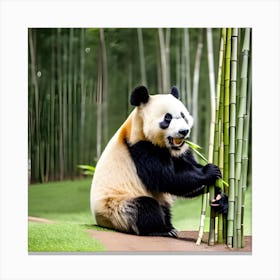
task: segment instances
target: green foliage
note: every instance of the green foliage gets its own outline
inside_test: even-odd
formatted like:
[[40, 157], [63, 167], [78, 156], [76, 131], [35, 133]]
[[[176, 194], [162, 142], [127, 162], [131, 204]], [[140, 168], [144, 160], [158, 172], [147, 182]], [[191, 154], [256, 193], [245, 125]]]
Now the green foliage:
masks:
[[78, 165], [78, 169], [79, 168], [83, 170], [83, 173], [84, 175], [93, 176], [93, 175], [95, 171], [95, 167], [90, 165]]
[[203, 160], [207, 163], [208, 163], [208, 161], [204, 155], [197, 150], [201, 149], [202, 148], [198, 145], [188, 140], [186, 140], [186, 142], [192, 150], [194, 152]]

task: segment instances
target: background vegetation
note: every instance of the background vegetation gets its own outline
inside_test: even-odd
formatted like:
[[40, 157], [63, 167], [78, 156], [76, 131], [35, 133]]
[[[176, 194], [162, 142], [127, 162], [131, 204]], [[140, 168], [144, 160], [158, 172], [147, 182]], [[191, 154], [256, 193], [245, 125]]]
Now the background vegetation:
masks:
[[[80, 175], [77, 164], [86, 164], [95, 165], [96, 161], [107, 142], [120, 125], [126, 118], [131, 109], [128, 102], [128, 97], [133, 88], [140, 84], [145, 84], [152, 93], [169, 93], [171, 85], [177, 85], [180, 90], [182, 100], [196, 118], [192, 136], [194, 141], [204, 147], [208, 146], [210, 111], [210, 93], [206, 29], [117, 29], [113, 28], [107, 29], [56, 29], [29, 29], [29, 108], [28, 112], [29, 126], [29, 152], [30, 182], [44, 182], [74, 178]], [[213, 57], [214, 67], [218, 62], [220, 29], [213, 29], [211, 34], [213, 50]]]

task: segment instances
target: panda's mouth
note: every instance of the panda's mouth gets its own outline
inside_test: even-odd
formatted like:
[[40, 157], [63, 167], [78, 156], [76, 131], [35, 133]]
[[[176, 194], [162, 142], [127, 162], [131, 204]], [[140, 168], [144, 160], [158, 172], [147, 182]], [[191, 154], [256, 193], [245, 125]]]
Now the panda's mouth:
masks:
[[173, 137], [169, 136], [168, 139], [169, 143], [173, 149], [174, 148], [177, 149], [183, 146], [185, 142], [185, 137]]

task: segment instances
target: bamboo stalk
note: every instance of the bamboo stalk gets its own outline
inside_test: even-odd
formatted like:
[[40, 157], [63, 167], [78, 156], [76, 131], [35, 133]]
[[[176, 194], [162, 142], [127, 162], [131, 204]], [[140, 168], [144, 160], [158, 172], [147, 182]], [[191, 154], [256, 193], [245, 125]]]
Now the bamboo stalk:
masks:
[[73, 28], [70, 28], [69, 33], [69, 42], [68, 47], [69, 57], [68, 78], [68, 144], [67, 142], [68, 147], [68, 151], [69, 167], [71, 171], [71, 178], [73, 178], [73, 168], [74, 170], [73, 161], [73, 95], [73, 90], [72, 92], [73, 84], [73, 36], [74, 38]]
[[233, 232], [235, 205], [235, 141], [236, 119], [236, 100], [237, 78], [237, 58], [238, 36], [238, 29], [234, 28], [232, 32], [232, 36], [231, 38], [232, 42], [231, 63], [230, 88], [230, 102], [229, 135], [229, 174], [229, 191], [228, 195], [229, 207], [227, 221], [227, 245], [232, 248], [233, 244], [233, 238], [234, 230]]
[[[218, 162], [218, 135], [219, 137], [218, 130], [218, 115], [219, 111], [220, 95], [222, 84], [221, 86], [223, 68], [224, 46], [224, 41], [223, 30], [221, 33], [220, 46], [219, 53], [218, 74], [216, 90], [216, 97], [215, 95], [216, 100], [215, 111], [216, 109], [215, 116], [215, 120], [216, 118], [214, 129], [215, 129], [214, 138], [214, 151], [212, 157], [214, 158], [212, 158], [214, 162]], [[203, 235], [204, 229], [204, 223], [206, 214], [206, 210], [207, 202], [209, 198], [209, 193], [205, 193], [202, 197], [202, 204], [200, 220], [200, 224], [199, 228], [198, 237], [196, 244], [200, 246]], [[214, 187], [210, 187], [212, 192], [213, 194], [214, 188]]]
[[241, 238], [241, 218], [242, 196], [241, 171], [242, 146], [243, 142], [243, 134], [244, 116], [246, 113], [247, 86], [248, 66], [249, 55], [250, 41], [250, 29], [246, 27], [242, 50], [242, 59], [241, 80], [241, 84], [240, 101], [238, 113], [238, 119], [237, 140], [237, 144], [236, 167], [236, 177], [238, 189], [237, 194], [238, 194], [238, 198], [236, 210], [236, 244], [234, 244], [234, 247], [240, 248], [242, 243]]
[[[203, 43], [203, 30], [201, 29], [199, 34], [196, 52], [194, 70], [193, 79], [193, 83], [192, 102], [192, 114], [195, 121], [197, 122], [198, 118], [198, 89], [199, 85], [200, 67], [201, 57], [202, 53]], [[197, 143], [198, 126], [198, 122], [194, 127], [192, 131], [192, 138], [195, 143]]]
[[[177, 65], [178, 75], [178, 80], [177, 85], [180, 85], [181, 91], [181, 100], [183, 103], [188, 105], [188, 109], [190, 110], [190, 108], [188, 100], [186, 100], [186, 78], [187, 74], [186, 69], [187, 67], [186, 62], [187, 64], [186, 58], [186, 54], [185, 37], [184, 28], [182, 32], [183, 32], [182, 37], [183, 35], [182, 43], [179, 39], [179, 41], [177, 49], [177, 53], [176, 57], [178, 62], [179, 62], [179, 65]], [[178, 36], [180, 39], [180, 32]], [[181, 49], [180, 47], [181, 45]]]
[[80, 146], [79, 147], [79, 162], [84, 162], [84, 152], [83, 152], [85, 133], [85, 116], [86, 112], [85, 107], [86, 103], [86, 99], [85, 78], [85, 31], [82, 27], [80, 34], [80, 72], [81, 92], [81, 102], [80, 104], [81, 108], [80, 125], [81, 133], [79, 139]]
[[[222, 126], [223, 120], [224, 86], [224, 63], [226, 40], [226, 29], [222, 29], [221, 34], [220, 50], [219, 61], [219, 66], [217, 82], [216, 114], [215, 128], [214, 147], [213, 163], [219, 166], [219, 155], [221, 147], [221, 143], [223, 143], [223, 135]], [[215, 241], [215, 225], [216, 227], [215, 219], [216, 215], [215, 211], [211, 207], [210, 214], [210, 221], [208, 245], [214, 245]], [[209, 197], [210, 203], [215, 197], [215, 187], [211, 186], [209, 189]], [[218, 185], [221, 183], [217, 180]]]
[[[223, 215], [221, 212], [218, 216], [218, 224], [217, 231], [218, 233], [217, 240], [220, 244], [224, 242], [224, 222]], [[219, 163], [218, 165], [221, 170], [221, 172], [223, 172], [224, 160], [224, 143], [222, 138], [221, 140], [219, 152]], [[224, 188], [223, 187], [223, 183], [221, 179], [218, 179], [216, 183], [216, 184], [223, 192]]]
[[210, 97], [211, 110], [210, 129], [209, 143], [208, 156], [208, 161], [212, 163], [213, 161], [214, 142], [215, 124], [216, 115], [215, 98], [216, 95], [215, 90], [215, 82], [214, 65], [213, 44], [212, 36], [212, 32], [211, 28], [207, 28], [207, 39], [208, 59], [209, 77]]
[[244, 221], [245, 201], [245, 197], [248, 181], [247, 183], [248, 167], [248, 156], [249, 150], [248, 152], [249, 145], [250, 125], [251, 103], [251, 97], [252, 93], [251, 88], [251, 66], [249, 63], [249, 82], [248, 91], [247, 108], [247, 112], [245, 116], [244, 117], [244, 124], [242, 154], [242, 173], [241, 180], [242, 196], [241, 217], [241, 247], [244, 247]]
[[34, 124], [35, 130], [35, 137], [33, 144], [36, 148], [37, 152], [36, 150], [35, 156], [32, 163], [31, 163], [34, 168], [34, 173], [35, 179], [40, 180], [40, 177], [42, 181], [42, 178], [40, 172], [40, 128], [39, 130], [40, 125], [39, 110], [40, 110], [39, 105], [39, 87], [36, 72], [36, 49], [35, 38], [34, 40], [36, 30], [30, 29], [28, 31], [29, 47], [30, 51], [31, 71], [31, 79], [33, 87], [34, 93], [35, 120]]
[[228, 27], [227, 32], [227, 38], [225, 60], [225, 81], [224, 112], [223, 130], [224, 132], [224, 161], [223, 166], [224, 164], [223, 176], [224, 180], [228, 182], [229, 174], [229, 167], [228, 169], [229, 161], [229, 156], [228, 158], [229, 152], [229, 114], [230, 92], [230, 74], [231, 68], [230, 70], [231, 52], [231, 39], [232, 29]]
[[162, 76], [161, 77], [162, 85], [162, 89], [164, 92], [168, 90], [167, 81], [167, 60], [166, 56], [165, 47], [164, 32], [162, 28], [160, 28], [158, 29], [159, 39], [160, 48], [161, 66], [161, 72]]
[[[208, 156], [209, 162], [213, 162], [214, 144], [215, 123], [216, 117], [215, 96], [215, 85], [214, 68], [213, 49], [212, 34], [212, 30], [209, 28], [207, 28], [207, 39], [208, 57], [209, 77], [210, 93], [211, 115], [210, 125], [210, 129]], [[215, 241], [218, 241], [218, 228], [216, 225], [215, 230]], [[215, 224], [219, 224], [219, 230], [220, 230], [222, 225], [216, 217]], [[220, 180], [221, 184], [223, 183]]]
[[141, 82], [142, 84], [147, 86], [146, 71], [145, 63], [144, 48], [143, 39], [142, 28], [137, 28], [138, 41], [139, 51], [140, 66], [141, 78]]
[[189, 30], [188, 28], [184, 28], [184, 40], [185, 58], [186, 77], [186, 91], [187, 101], [188, 107], [190, 111], [192, 110], [191, 103], [192, 98], [191, 87], [191, 81], [190, 62], [190, 51], [189, 34]]
[[61, 43], [61, 30], [59, 27], [57, 30], [57, 70], [58, 90], [58, 98], [59, 108], [58, 106], [59, 114], [59, 154], [60, 172], [59, 179], [63, 181], [64, 175], [64, 158], [63, 137], [63, 110], [62, 89], [62, 64]]

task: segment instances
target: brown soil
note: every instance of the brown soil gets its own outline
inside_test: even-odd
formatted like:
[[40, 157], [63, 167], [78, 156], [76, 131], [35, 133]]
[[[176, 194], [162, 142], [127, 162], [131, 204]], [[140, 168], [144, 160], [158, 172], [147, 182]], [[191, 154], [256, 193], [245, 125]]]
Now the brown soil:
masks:
[[[200, 245], [196, 245], [197, 231], [180, 231], [177, 238], [158, 237], [138, 236], [117, 232], [101, 231], [88, 229], [87, 231], [92, 237], [101, 241], [105, 246], [108, 252], [146, 252], [151, 253], [155, 252], [177, 253], [175, 252], [186, 253], [210, 253], [214, 254], [218, 252], [230, 253], [234, 252], [247, 253], [252, 253], [252, 236], [245, 236], [244, 240], [245, 242], [245, 247], [240, 249], [233, 249], [228, 247], [224, 244], [216, 244], [213, 246], [209, 246], [207, 242], [208, 238], [208, 233], [204, 234], [202, 241]], [[55, 223], [53, 221], [42, 218], [32, 217], [28, 217], [28, 221], [47, 223]]]
[[156, 237], [138, 236], [116, 232], [108, 232], [92, 230], [87, 230], [90, 235], [95, 238], [101, 241], [106, 247], [109, 252], [168, 252], [166, 253], [175, 252], [186, 252], [184, 253], [195, 252], [202, 253], [206, 252], [210, 252], [214, 253], [219, 252], [252, 252], [252, 236], [245, 236], [245, 247], [240, 249], [232, 249], [228, 247], [224, 244], [216, 244], [213, 246], [208, 246], [207, 242], [208, 238], [208, 234], [205, 233], [202, 241], [200, 245], [196, 245], [197, 233], [196, 231], [183, 231], [179, 232], [179, 238]]

